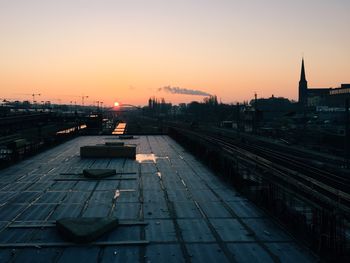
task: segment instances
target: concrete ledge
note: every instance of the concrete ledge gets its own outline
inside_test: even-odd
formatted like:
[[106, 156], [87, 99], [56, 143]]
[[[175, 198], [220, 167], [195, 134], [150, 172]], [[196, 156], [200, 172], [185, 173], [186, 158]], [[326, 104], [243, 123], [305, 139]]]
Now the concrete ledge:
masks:
[[84, 169], [83, 172], [84, 177], [89, 178], [93, 178], [98, 179], [107, 177], [111, 176], [116, 175], [116, 173], [115, 169]]
[[132, 135], [119, 135], [119, 139], [134, 139], [134, 136]]
[[80, 156], [83, 158], [111, 158], [115, 157], [128, 158], [136, 159], [136, 145], [111, 146], [109, 145], [97, 145], [95, 146], [86, 146], [80, 147]]
[[106, 144], [104, 145], [109, 146], [124, 146], [124, 142], [114, 142], [108, 141], [104, 143]]

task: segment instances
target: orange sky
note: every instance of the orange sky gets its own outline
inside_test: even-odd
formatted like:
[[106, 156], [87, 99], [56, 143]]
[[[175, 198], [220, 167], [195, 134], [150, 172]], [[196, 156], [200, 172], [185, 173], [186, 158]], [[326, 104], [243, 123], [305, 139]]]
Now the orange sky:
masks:
[[346, 1], [309, 0], [285, 1], [270, 0], [264, 1], [231, 1], [227, 0], [213, 1], [206, 0], [190, 1], [140, 1], [132, 0], [128, 1], [96, 0], [77, 1], [2, 0], [0, 4], [0, 98], [19, 99], [30, 99], [33, 92], [43, 94], [37, 99], [57, 102], [82, 101], [79, 97], [83, 94], [88, 95], [87, 103], [92, 105], [93, 101], [104, 101], [104, 105], [112, 105], [114, 101], [139, 105], [145, 105], [150, 96], [162, 97], [174, 103], [202, 100], [201, 96], [176, 95], [157, 91], [161, 87], [169, 85], [189, 89], [201, 90], [217, 96], [227, 103], [251, 99], [256, 91], [259, 97], [280, 96], [296, 99], [301, 58], [304, 53], [307, 78], [311, 87], [335, 87], [343, 83], [350, 83], [350, 50], [349, 18], [350, 3]]

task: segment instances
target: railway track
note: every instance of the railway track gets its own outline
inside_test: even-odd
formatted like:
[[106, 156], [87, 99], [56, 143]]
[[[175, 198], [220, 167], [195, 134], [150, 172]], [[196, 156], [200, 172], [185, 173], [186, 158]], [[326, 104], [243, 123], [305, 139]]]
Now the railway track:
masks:
[[217, 139], [210, 137], [215, 140], [220, 140], [224, 144], [233, 145], [253, 153], [273, 162], [288, 168], [312, 178], [318, 180], [327, 185], [335, 188], [350, 194], [350, 179], [345, 176], [341, 176], [327, 171], [311, 165], [307, 163], [310, 163], [305, 158], [301, 158], [297, 156], [293, 156], [287, 153], [266, 148], [261, 146], [249, 144], [242, 143], [238, 143], [229, 138], [221, 139]]
[[[342, 158], [334, 156], [327, 156], [322, 154], [312, 153], [305, 149], [298, 149], [292, 146], [278, 144], [270, 142], [263, 140], [263, 138], [252, 135], [242, 133], [238, 136], [244, 140], [253, 141], [254, 144], [268, 149], [277, 151], [278, 152], [282, 152], [285, 156], [287, 153], [295, 159], [298, 159], [304, 162], [310, 163], [311, 166], [317, 166], [323, 169], [328, 169], [331, 173], [338, 168], [343, 169], [347, 166], [347, 162]], [[200, 130], [208, 134], [219, 136], [224, 138], [231, 139], [237, 138], [237, 132], [233, 132], [226, 129], [219, 128], [213, 127], [201, 127]], [[281, 148], [285, 148], [282, 151]]]
[[285, 180], [299, 190], [303, 189], [304, 193], [321, 198], [326, 202], [330, 201], [332, 205], [340, 206], [350, 213], [350, 180], [345, 176], [341, 176], [308, 164], [308, 162], [302, 158], [278, 151], [270, 149], [257, 145], [243, 143], [228, 137], [221, 136], [220, 138], [207, 132], [192, 131], [185, 129], [178, 129], [185, 133], [189, 133], [196, 137], [216, 145], [228, 153], [244, 158], [252, 163], [257, 164], [279, 175], [277, 179]]

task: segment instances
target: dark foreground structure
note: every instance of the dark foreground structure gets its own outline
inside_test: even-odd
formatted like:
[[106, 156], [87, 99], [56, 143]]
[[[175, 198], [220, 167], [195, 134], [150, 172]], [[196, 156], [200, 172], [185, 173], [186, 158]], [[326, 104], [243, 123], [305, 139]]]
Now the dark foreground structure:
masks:
[[[105, 135], [93, 137], [79, 137], [17, 164], [0, 172], [0, 262], [204, 262], [313, 262], [317, 260], [309, 251], [297, 245], [294, 239], [289, 235], [269, 217], [219, 178], [168, 136], [141, 136], [124, 142], [137, 145], [136, 160], [121, 158], [82, 159], [79, 155], [80, 146], [99, 144], [106, 141]], [[55, 226], [55, 221], [64, 217], [84, 218], [89, 217], [118, 217], [120, 226], [89, 244], [80, 245], [68, 242], [59, 235]], [[81, 176], [83, 169], [115, 169], [118, 174], [107, 178], [91, 180]]]

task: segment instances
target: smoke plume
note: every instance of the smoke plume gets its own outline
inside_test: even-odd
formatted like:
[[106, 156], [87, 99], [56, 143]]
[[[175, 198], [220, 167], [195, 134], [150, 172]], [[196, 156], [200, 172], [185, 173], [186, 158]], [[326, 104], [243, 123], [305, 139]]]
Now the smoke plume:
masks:
[[205, 96], [210, 96], [212, 95], [208, 93], [200, 90], [195, 90], [183, 88], [177, 87], [165, 86], [163, 87], [158, 89], [158, 91], [162, 91], [168, 92], [174, 94], [184, 94], [188, 95]]

